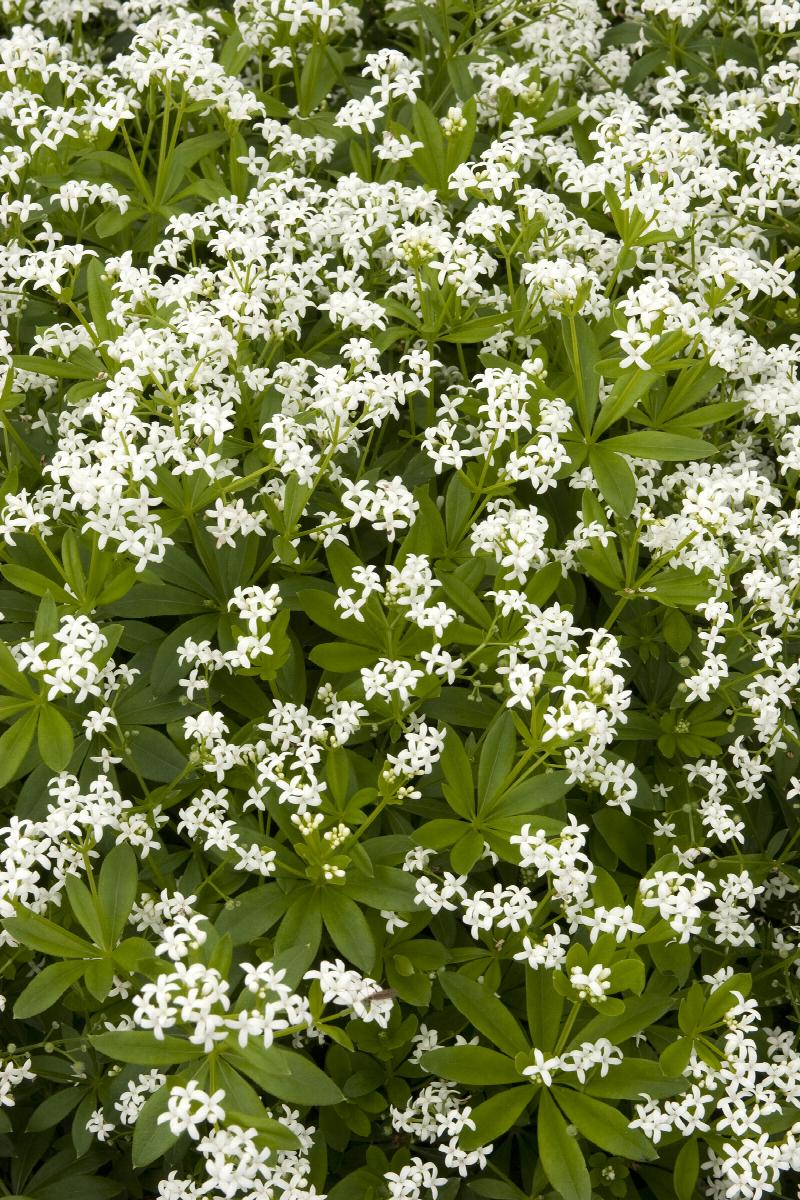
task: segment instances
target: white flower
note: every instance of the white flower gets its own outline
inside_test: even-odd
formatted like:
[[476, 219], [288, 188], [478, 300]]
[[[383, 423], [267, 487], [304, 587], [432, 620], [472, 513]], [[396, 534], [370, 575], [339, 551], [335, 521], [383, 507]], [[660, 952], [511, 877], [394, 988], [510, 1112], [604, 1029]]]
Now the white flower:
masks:
[[190, 1080], [186, 1085], [176, 1085], [171, 1088], [167, 1103], [167, 1110], [156, 1118], [158, 1124], [168, 1123], [171, 1133], [178, 1135], [185, 1132], [196, 1141], [200, 1136], [199, 1125], [206, 1123], [214, 1124], [224, 1119], [225, 1111], [221, 1104], [226, 1092], [220, 1089], [210, 1094], [201, 1089], [196, 1080]]

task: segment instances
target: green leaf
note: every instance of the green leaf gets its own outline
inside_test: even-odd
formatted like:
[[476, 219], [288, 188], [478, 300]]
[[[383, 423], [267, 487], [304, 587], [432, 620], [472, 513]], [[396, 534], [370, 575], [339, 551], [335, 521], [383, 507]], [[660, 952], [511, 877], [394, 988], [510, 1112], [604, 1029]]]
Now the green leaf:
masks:
[[[160, 642], [150, 672], [150, 684], [155, 695], [159, 696], [171, 690], [186, 673], [186, 667], [179, 660], [177, 651], [180, 645], [190, 638], [199, 642], [214, 636], [217, 626], [217, 618], [211, 615], [204, 615], [192, 619], [181, 624]], [[108, 602], [101, 596], [100, 603]]]
[[154, 947], [142, 937], [131, 937], [120, 942], [115, 948], [113, 954], [113, 960], [124, 972], [131, 973], [139, 969], [141, 963], [154, 960]]
[[591, 1200], [592, 1191], [589, 1173], [582, 1153], [575, 1138], [568, 1133], [566, 1121], [546, 1090], [541, 1092], [537, 1125], [538, 1152], [543, 1170], [561, 1200]]
[[625, 577], [618, 556], [611, 545], [601, 546], [595, 539], [595, 544], [589, 548], [578, 552], [578, 559], [581, 565], [590, 577], [596, 580], [609, 589], [615, 590], [625, 585]]
[[344, 1099], [343, 1094], [329, 1075], [300, 1053], [296, 1051], [273, 1047], [275, 1057], [280, 1062], [282, 1072], [273, 1085], [273, 1093], [281, 1100], [306, 1106], [322, 1107], [341, 1103]]
[[[60, 378], [66, 378], [82, 380], [92, 377], [84, 365], [62, 360], [57, 360], [38, 355], [21, 355], [13, 355], [12, 362], [15, 369], [44, 375], [49, 377]], [[98, 369], [104, 369], [101, 362]]]
[[41, 970], [28, 984], [18, 998], [14, 1006], [14, 1016], [19, 1019], [37, 1015], [52, 1006], [63, 994], [66, 990], [82, 976], [85, 969], [85, 962], [54, 962]]
[[486, 729], [499, 711], [499, 704], [485, 695], [479, 700], [471, 699], [465, 688], [447, 686], [442, 688], [440, 696], [427, 702], [424, 707], [425, 714], [435, 719], [451, 725], [463, 726], [470, 729]]
[[640, 958], [633, 956], [615, 962], [611, 968], [610, 988], [612, 992], [631, 991], [640, 996], [645, 984], [645, 969], [644, 964]]
[[114, 975], [113, 961], [109, 958], [100, 958], [87, 963], [84, 980], [87, 989], [94, 998], [102, 1002], [106, 1000], [113, 985]]
[[102, 921], [92, 894], [83, 882], [74, 876], [68, 876], [65, 885], [67, 896], [73, 913], [95, 946], [102, 948], [108, 948]]
[[544, 1051], [549, 1051], [554, 1048], [560, 1031], [564, 1002], [564, 998], [554, 989], [552, 973], [543, 969], [526, 971], [526, 1012], [531, 1038], [534, 1045]]
[[501, 792], [492, 803], [485, 805], [482, 809], [481, 815], [484, 820], [491, 821], [504, 817], [531, 815], [555, 804], [569, 791], [571, 785], [566, 772], [549, 772], [531, 776], [514, 784], [506, 791]]
[[463, 1131], [459, 1140], [460, 1147], [468, 1151], [494, 1142], [514, 1125], [534, 1097], [534, 1093], [528, 1083], [497, 1093], [473, 1109], [470, 1115], [476, 1129]]
[[[290, 1072], [290, 1065], [277, 1054], [278, 1047], [274, 1045], [267, 1048], [257, 1042], [252, 1042], [244, 1049], [233, 1043], [226, 1047], [225, 1058], [220, 1061], [230, 1066], [238, 1063], [238, 1070], [243, 1070], [252, 1079], [269, 1090], [274, 1079], [288, 1079]], [[246, 1071], [240, 1061], [243, 1057], [249, 1059], [249, 1067]], [[241, 1097], [237, 1102], [242, 1107]], [[269, 1086], [263, 1081], [270, 1080]]]
[[376, 956], [376, 946], [371, 930], [359, 906], [341, 890], [333, 887], [328, 887], [322, 893], [322, 915], [327, 930], [337, 949], [363, 972], [368, 974], [373, 970]]
[[669, 608], [664, 617], [662, 628], [663, 637], [671, 649], [677, 654], [683, 654], [691, 643], [693, 635], [693, 630], [690, 624], [677, 608]]
[[488, 729], [482, 741], [478, 770], [478, 788], [479, 812], [499, 793], [513, 766], [516, 749], [516, 733], [513, 719], [509, 710], [503, 710]]
[[14, 658], [8, 647], [4, 642], [0, 642], [0, 686], [18, 696], [29, 698], [33, 696], [33, 690], [25, 675], [20, 671]]
[[97, 607], [113, 604], [125, 597], [137, 581], [138, 577], [135, 567], [131, 565], [120, 570], [114, 575], [111, 581], [104, 586], [97, 597], [96, 602]]
[[58, 610], [52, 594], [49, 590], [42, 598], [37, 610], [34, 628], [34, 640], [41, 640], [50, 639], [58, 628], [59, 624]]
[[660, 410], [661, 421], [670, 421], [688, 410], [692, 410], [725, 378], [725, 372], [721, 367], [711, 366], [704, 362], [699, 362], [682, 371], [670, 390], [666, 403]]
[[[25, 391], [13, 392], [14, 374], [13, 365], [6, 368], [3, 384], [0, 388], [0, 410], [9, 411], [19, 406], [25, 398]], [[3, 490], [2, 494], [6, 495], [14, 489], [17, 480], [16, 467], [12, 467], [11, 471], [8, 472], [1, 486]]]
[[59, 925], [37, 914], [27, 914], [7, 919], [4, 923], [5, 927], [15, 940], [34, 950], [54, 957], [72, 959], [90, 959], [96, 957], [98, 951], [94, 945], [72, 933], [62, 929]]
[[450, 860], [454, 871], [460, 875], [468, 875], [477, 862], [483, 856], [485, 841], [483, 833], [475, 829], [469, 829], [455, 842], [450, 851]]
[[445, 191], [447, 184], [447, 179], [445, 167], [446, 159], [446, 150], [442, 131], [438, 121], [426, 104], [418, 99], [413, 108], [413, 124], [417, 140], [423, 143], [422, 148], [415, 151], [411, 159], [412, 164], [425, 182], [436, 191]]
[[167, 1122], [159, 1123], [159, 1117], [166, 1112], [171, 1089], [177, 1081], [173, 1078], [155, 1091], [145, 1102], [136, 1120], [133, 1133], [132, 1146], [132, 1159], [134, 1167], [141, 1168], [163, 1157], [170, 1148], [178, 1139], [178, 1135], [172, 1133]]
[[244, 1128], [252, 1127], [256, 1129], [260, 1139], [272, 1149], [283, 1151], [299, 1149], [300, 1145], [299, 1138], [282, 1122], [274, 1118], [269, 1117], [265, 1111], [262, 1116], [249, 1112], [239, 1112], [234, 1109], [226, 1109], [226, 1120], [240, 1125]]
[[667, 607], [684, 608], [693, 611], [701, 604], [709, 599], [712, 589], [708, 576], [704, 573], [696, 574], [686, 567], [662, 571], [649, 579], [646, 584], [647, 594]]
[[602, 1037], [608, 1037], [614, 1044], [618, 1045], [654, 1023], [675, 1004], [671, 996], [645, 996], [628, 998], [625, 1002], [625, 1014], [617, 1016], [598, 1016], [590, 1020], [573, 1040], [568, 1049], [584, 1041], [595, 1041]]
[[705, 1001], [705, 995], [703, 986], [699, 981], [695, 981], [679, 1004], [678, 1023], [681, 1032], [687, 1035], [692, 1035], [697, 1031]]
[[115, 617], [140, 619], [144, 612], [149, 617], [194, 614], [206, 607], [206, 601], [194, 592], [174, 586], [138, 584], [131, 589], [127, 588], [123, 599], [113, 600]]
[[157, 730], [147, 726], [131, 726], [127, 731], [132, 737], [130, 757], [134, 765], [144, 779], [162, 782], [170, 782], [182, 772], [187, 762], [185, 757], [168, 737]]
[[315, 665], [334, 673], [357, 673], [361, 668], [373, 665], [381, 655], [379, 649], [344, 642], [319, 643], [310, 651], [308, 657]]
[[626, 816], [620, 809], [607, 807], [595, 813], [592, 819], [595, 826], [616, 855], [634, 870], [644, 875], [647, 865], [647, 842], [650, 829], [645, 823], [632, 816]]
[[562, 318], [562, 336], [567, 356], [575, 378], [578, 424], [585, 434], [589, 433], [599, 396], [599, 376], [595, 369], [599, 356], [595, 340], [589, 325], [581, 316]]
[[704, 406], [682, 415], [670, 423], [670, 428], [675, 432], [693, 434], [696, 430], [716, 424], [740, 413], [744, 407], [744, 402], [739, 400], [720, 402]]
[[256, 1116], [263, 1117], [267, 1112], [257, 1090], [224, 1058], [217, 1058], [215, 1074], [217, 1085], [224, 1090], [226, 1114], [234, 1110], [250, 1117]]
[[65, 576], [73, 591], [80, 599], [84, 596], [86, 584], [77, 536], [73, 529], [66, 529], [63, 535], [61, 546], [61, 558]]
[[520, 1074], [512, 1060], [506, 1056], [488, 1048], [471, 1045], [459, 1045], [450, 1047], [440, 1047], [429, 1051], [422, 1056], [421, 1064], [426, 1071], [458, 1083], [481, 1086], [493, 1084], [520, 1083]]
[[75, 1108], [87, 1091], [87, 1086], [76, 1086], [55, 1091], [39, 1104], [29, 1118], [26, 1131], [31, 1133], [38, 1132], [52, 1128], [67, 1116]]
[[460, 816], [470, 820], [474, 815], [474, 793], [472, 765], [460, 737], [454, 729], [448, 727], [443, 751], [440, 757], [440, 764], [446, 783], [445, 796], [451, 808]]
[[686, 461], [706, 458], [716, 453], [718, 449], [714, 445], [701, 439], [653, 430], [645, 430], [606, 439], [602, 444], [605, 449], [627, 454], [635, 457], [660, 461]]
[[161, 198], [162, 202], [167, 201], [178, 188], [189, 170], [203, 158], [208, 156], [217, 148], [228, 140], [228, 135], [219, 129], [185, 139], [172, 153], [169, 165], [169, 171], [166, 177]]
[[87, 286], [87, 295], [92, 321], [99, 337], [104, 340], [108, 340], [114, 335], [108, 316], [111, 310], [112, 292], [111, 285], [105, 274], [105, 263], [99, 259], [92, 259], [89, 263], [86, 274]]
[[596, 445], [591, 448], [589, 455], [589, 465], [603, 497], [619, 516], [626, 517], [630, 515], [635, 502], [637, 489], [635, 476], [627, 462], [620, 454], [609, 450], [603, 445]]
[[107, 931], [110, 946], [116, 945], [122, 935], [137, 894], [138, 872], [136, 856], [131, 846], [121, 842], [107, 855], [100, 870], [98, 892], [102, 920]]
[[501, 313], [494, 313], [472, 318], [455, 328], [439, 333], [438, 340], [448, 343], [465, 344], [480, 343], [495, 335], [500, 329], [508, 323], [508, 317]]
[[612, 1066], [603, 1077], [597, 1076], [588, 1080], [583, 1088], [587, 1093], [600, 1098], [637, 1100], [643, 1092], [654, 1097], [666, 1097], [671, 1096], [685, 1089], [686, 1081], [678, 1077], [665, 1076], [659, 1061], [630, 1057], [616, 1066]]
[[731, 1007], [738, 1002], [738, 998], [734, 993], [748, 997], [752, 983], [752, 978], [750, 974], [741, 973], [733, 976], [715, 988], [703, 1007], [699, 1027], [702, 1032], [713, 1028], [720, 1022]]
[[34, 709], [21, 717], [0, 736], [0, 788], [14, 778], [32, 742], [39, 716], [39, 709]]
[[241, 945], [253, 941], [271, 928], [285, 912], [288, 901], [287, 897], [276, 884], [264, 884], [241, 893], [226, 903], [216, 920], [215, 927], [220, 935], [229, 934], [234, 945]]
[[373, 872], [366, 880], [352, 874], [348, 875], [347, 892], [350, 897], [369, 907], [397, 912], [418, 912], [415, 882], [408, 873], [400, 869], [379, 864], [374, 867]]
[[97, 1097], [93, 1090], [84, 1096], [74, 1111], [71, 1126], [71, 1139], [76, 1154], [80, 1156], [86, 1154], [93, 1140], [93, 1135], [86, 1127], [87, 1122], [92, 1113], [97, 1106]]
[[693, 1039], [689, 1037], [681, 1037], [670, 1042], [661, 1053], [659, 1060], [659, 1064], [664, 1072], [676, 1076], [682, 1073], [686, 1068], [691, 1058], [693, 1047]]
[[536, 123], [535, 133], [538, 136], [564, 126], [573, 122], [579, 111], [577, 104], [555, 110], [546, 117]]
[[562, 1087], [553, 1087], [551, 1093], [563, 1110], [568, 1118], [589, 1141], [612, 1154], [633, 1161], [651, 1161], [657, 1157], [657, 1152], [641, 1131], [630, 1128], [628, 1118], [617, 1109], [585, 1094]]
[[342, 747], [332, 747], [328, 752], [325, 770], [325, 777], [329, 792], [337, 807], [343, 807], [352, 791], [357, 790], [351, 787], [351, 762], [347, 751]]
[[454, 90], [461, 103], [467, 101], [474, 96], [476, 89], [469, 70], [470, 60], [467, 55], [457, 55], [447, 60], [447, 71]]
[[691, 1200], [694, 1195], [699, 1176], [700, 1163], [698, 1142], [697, 1137], [687, 1139], [680, 1149], [676, 1158], [673, 1173], [676, 1200]]
[[5, 721], [14, 716], [18, 715], [32, 706], [30, 700], [24, 700], [13, 697], [5, 696], [0, 696], [0, 721]]
[[510, 1055], [529, 1051], [530, 1047], [524, 1034], [518, 1023], [502, 1002], [483, 984], [464, 975], [452, 973], [441, 973], [438, 980], [445, 994], [451, 1002], [470, 1022], [474, 1027], [500, 1049]]
[[307, 588], [297, 595], [298, 606], [314, 623], [345, 642], [356, 642], [371, 649], [383, 649], [383, 638], [375, 628], [369, 616], [365, 615], [365, 621], [344, 620], [334, 607], [334, 596], [320, 589]]
[[310, 50], [303, 64], [298, 92], [300, 115], [306, 116], [319, 106], [333, 87], [342, 70], [341, 60], [334, 50], [325, 42], [314, 40], [311, 44]]
[[448, 545], [455, 549], [465, 534], [469, 515], [472, 510], [474, 501], [473, 495], [458, 474], [453, 474], [446, 488], [444, 510]]
[[256, 1044], [250, 1044], [243, 1051], [237, 1047], [227, 1050], [225, 1056], [231, 1064], [248, 1077], [266, 1092], [280, 1100], [305, 1106], [325, 1106], [340, 1103], [344, 1100], [343, 1094], [331, 1078], [302, 1054], [275, 1046], [266, 1049]]
[[203, 1048], [180, 1038], [169, 1036], [157, 1039], [153, 1032], [138, 1030], [101, 1033], [88, 1039], [96, 1049], [111, 1059], [141, 1066], [167, 1066], [188, 1061], [205, 1055]]
[[593, 438], [597, 439], [618, 420], [622, 418], [637, 402], [644, 395], [649, 391], [660, 376], [658, 372], [650, 370], [645, 371], [636, 366], [627, 369], [615, 382], [610, 393], [604, 402], [595, 421], [592, 433]]
[[317, 953], [322, 935], [322, 919], [319, 898], [310, 888], [302, 887], [293, 896], [292, 901], [278, 929], [274, 943], [275, 961], [281, 969], [287, 970], [287, 976], [295, 982], [310, 967]]
[[442, 572], [439, 577], [442, 584], [442, 589], [448, 600], [474, 624], [480, 628], [488, 629], [492, 622], [492, 617], [486, 606], [477, 597], [474, 592], [457, 574]]

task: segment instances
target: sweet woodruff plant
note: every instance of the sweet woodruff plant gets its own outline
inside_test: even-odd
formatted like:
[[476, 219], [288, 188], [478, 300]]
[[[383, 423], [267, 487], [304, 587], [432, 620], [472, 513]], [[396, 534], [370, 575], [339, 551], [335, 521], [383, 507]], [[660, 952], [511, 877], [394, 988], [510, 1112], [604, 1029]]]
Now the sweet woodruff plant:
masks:
[[22, 1200], [732, 1200], [795, 1196], [800, 1168], [798, 702], [800, 675], [800, 316], [795, 289], [800, 231], [799, 0], [232, 0], [2, 0], [0, 266], [0, 806], [0, 1194]]

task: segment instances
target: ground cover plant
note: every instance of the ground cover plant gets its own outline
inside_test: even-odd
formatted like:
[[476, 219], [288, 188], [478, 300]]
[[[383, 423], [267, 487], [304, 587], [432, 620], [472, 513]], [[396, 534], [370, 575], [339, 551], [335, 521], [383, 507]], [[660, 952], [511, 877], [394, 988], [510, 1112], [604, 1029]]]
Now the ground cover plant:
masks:
[[800, 1170], [798, 701], [800, 630], [800, 313], [794, 288], [800, 226], [798, 0], [369, 0], [236, 0], [222, 7], [168, 0], [2, 0], [2, 124], [0, 641], [0, 1194], [31, 1200], [604, 1200], [796, 1197]]

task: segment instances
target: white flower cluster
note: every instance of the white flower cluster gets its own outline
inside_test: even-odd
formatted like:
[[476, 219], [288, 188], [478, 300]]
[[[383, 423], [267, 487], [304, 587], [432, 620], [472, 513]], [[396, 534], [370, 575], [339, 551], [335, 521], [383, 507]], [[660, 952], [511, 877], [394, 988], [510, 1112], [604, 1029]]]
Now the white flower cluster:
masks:
[[721, 1062], [714, 1066], [693, 1052], [684, 1073], [691, 1086], [682, 1098], [660, 1102], [651, 1099], [638, 1105], [633, 1126], [643, 1129], [655, 1144], [672, 1131], [678, 1131], [684, 1137], [713, 1128], [719, 1132], [719, 1147], [709, 1151], [710, 1195], [717, 1197], [739, 1196], [751, 1200], [772, 1193], [782, 1172], [797, 1170], [800, 1162], [800, 1124], [796, 1122], [774, 1142], [767, 1132], [758, 1133], [759, 1121], [780, 1111], [785, 1103], [795, 1105], [798, 1092], [798, 1057], [790, 1031], [766, 1030], [766, 1051], [760, 1050], [755, 1039], [762, 1020], [757, 1004], [734, 993], [734, 1002], [725, 1015], [726, 1030], [720, 1046]]
[[[84, 873], [85, 865], [80, 843], [87, 842], [92, 846], [101, 840], [106, 832], [134, 847], [142, 858], [159, 845], [155, 830], [166, 821], [157, 805], [147, 815], [130, 799], [123, 798], [106, 775], [102, 773], [85, 789], [75, 777], [66, 773], [53, 777], [48, 786], [50, 800], [45, 816], [38, 820], [14, 817], [4, 829], [4, 843], [0, 853], [0, 913], [4, 917], [13, 916], [15, 903], [35, 912], [45, 912], [50, 904], [59, 904], [67, 876]], [[2, 941], [6, 944], [14, 940], [3, 930]], [[90, 848], [89, 857], [97, 859], [100, 852]]]
[[158, 1184], [158, 1200], [198, 1200], [214, 1188], [213, 1194], [228, 1198], [276, 1189], [293, 1190], [310, 1200], [318, 1195], [315, 1189], [305, 1185], [309, 1171], [307, 1153], [313, 1143], [314, 1130], [303, 1125], [298, 1119], [298, 1113], [284, 1104], [280, 1123], [297, 1139], [299, 1150], [274, 1152], [260, 1143], [259, 1132], [255, 1127], [225, 1121], [224, 1101], [225, 1093], [221, 1088], [210, 1094], [191, 1079], [187, 1084], [170, 1088], [166, 1111], [159, 1116], [158, 1123], [167, 1125], [174, 1135], [186, 1134], [192, 1139], [203, 1164], [205, 1181], [201, 1184], [172, 1172]]
[[523, 1075], [541, 1082], [548, 1087], [552, 1086], [554, 1072], [574, 1072], [580, 1082], [584, 1082], [589, 1072], [598, 1066], [600, 1078], [604, 1078], [611, 1067], [619, 1065], [623, 1060], [622, 1052], [604, 1037], [594, 1043], [586, 1042], [576, 1049], [559, 1056], [545, 1057], [539, 1049], [533, 1050], [535, 1062], [523, 1069]]
[[470, 1167], [484, 1166], [492, 1149], [491, 1144], [471, 1151], [465, 1151], [458, 1146], [459, 1135], [463, 1129], [474, 1129], [475, 1125], [470, 1116], [471, 1107], [464, 1102], [457, 1089], [443, 1082], [432, 1082], [419, 1090], [405, 1109], [391, 1108], [392, 1128], [411, 1135], [425, 1143], [435, 1144], [444, 1156], [445, 1166], [455, 1168], [461, 1176], [466, 1176]]

